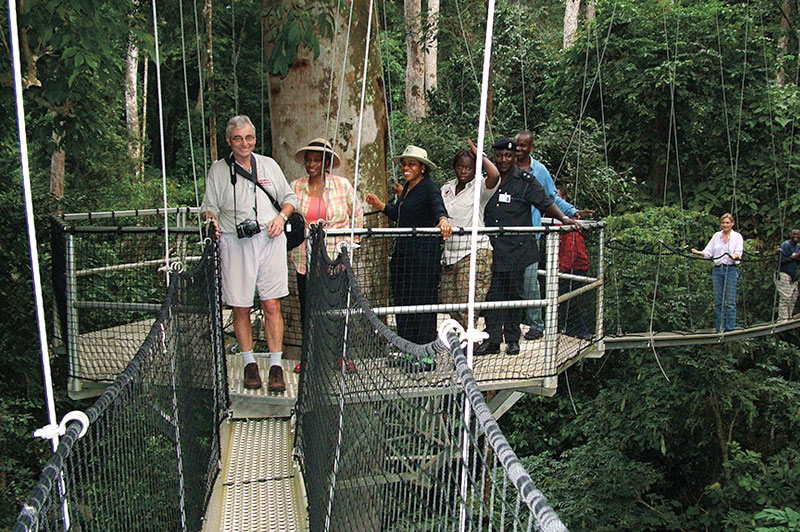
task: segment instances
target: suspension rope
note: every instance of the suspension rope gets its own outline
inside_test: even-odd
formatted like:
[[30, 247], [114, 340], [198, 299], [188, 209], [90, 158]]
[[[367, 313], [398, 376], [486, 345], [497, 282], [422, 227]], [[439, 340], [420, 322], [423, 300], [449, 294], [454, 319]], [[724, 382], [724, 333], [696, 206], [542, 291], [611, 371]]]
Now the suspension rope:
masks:
[[[474, 180], [482, 180], [483, 159], [481, 154], [485, 139], [485, 135], [488, 95], [490, 76], [491, 57], [495, 4], [495, 0], [489, 0], [488, 4], [484, 48], [484, 57], [482, 74], [477, 146], [479, 152], [476, 158], [475, 173]], [[468, 308], [467, 321], [470, 332], [475, 330], [475, 296], [477, 281], [477, 257], [478, 235], [477, 230], [480, 223], [480, 196], [482, 187], [475, 185], [473, 190], [472, 232], [471, 233], [469, 263]], [[466, 497], [468, 478], [467, 464], [469, 453], [469, 437], [466, 429], [470, 426], [471, 408], [468, 398], [464, 397], [463, 429], [462, 442], [461, 503], [459, 518], [459, 532], [465, 531], [467, 518]], [[470, 342], [467, 347], [467, 364], [469, 368], [473, 368], [474, 343]]]
[[[179, 0], [181, 47], [182, 67], [183, 77], [187, 124], [193, 182], [195, 198], [195, 207], [200, 207], [200, 202], [196, 166], [191, 114], [189, 102], [188, 83], [188, 79], [186, 65], [186, 53], [183, 5], [183, 1]], [[197, 216], [197, 220], [199, 239], [199, 243], [203, 244], [202, 221], [198, 208]]]
[[598, 69], [593, 78], [585, 100], [581, 102], [578, 118], [563, 156], [556, 171], [556, 180], [560, 176], [561, 171], [564, 166], [572, 144], [583, 120], [595, 84], [597, 83], [599, 75], [599, 70], [604, 60], [615, 18], [617, 6], [617, 1], [615, 0], [610, 18], [603, 46], [603, 51], [598, 61]]
[[[781, 201], [780, 174], [778, 167], [778, 158], [776, 144], [776, 135], [774, 125], [774, 110], [772, 94], [770, 89], [769, 70], [769, 63], [767, 58], [766, 43], [766, 37], [764, 33], [764, 29], [765, 25], [763, 15], [763, 10], [759, 10], [759, 16], [761, 32], [760, 38], [764, 64], [765, 84], [767, 99], [767, 107], [769, 115], [770, 137], [770, 143], [776, 192], [776, 201], [780, 230], [780, 235], [786, 235], [786, 226], [785, 228], [787, 206], [786, 203]], [[776, 284], [773, 295], [772, 321], [776, 321], [776, 316], [778, 315], [779, 295]], [[789, 187], [785, 187], [787, 198]], [[777, 267], [781, 266], [779, 257]]]
[[[463, 22], [460, 5], [458, 0], [456, 0], [456, 13], [458, 17], [459, 25], [464, 42], [470, 67], [475, 83], [478, 84], [478, 78], [472, 55]], [[494, 16], [494, 2], [490, 0], [491, 10], [491, 19], [493, 22]], [[490, 138], [494, 136], [492, 130], [491, 123], [488, 123], [486, 127], [488, 128]], [[481, 144], [477, 144], [478, 148], [482, 151], [483, 147]], [[486, 55], [486, 49], [484, 49], [484, 55]], [[486, 24], [489, 24], [488, 19]]]
[[[386, 68], [385, 72], [384, 95], [385, 104], [384, 109], [387, 124], [391, 124], [392, 93], [391, 90], [391, 70]], [[388, 128], [388, 136], [389, 150], [390, 154], [394, 154], [394, 139], [392, 126]], [[382, 1], [382, 9], [384, 28], [388, 27], [386, 11], [386, 1]], [[397, 171], [395, 162], [390, 158], [392, 168], [391, 175], [396, 176]], [[384, 65], [383, 57], [382, 46], [378, 46], [380, 64]], [[386, 41], [381, 39], [381, 45]]]
[[205, 108], [204, 95], [204, 85], [202, 65], [202, 58], [200, 42], [199, 20], [197, 10], [197, 3], [193, 1], [195, 32], [195, 37], [197, 56], [198, 77], [199, 85], [199, 104], [201, 116], [201, 128], [203, 151], [203, 175], [205, 180], [207, 178], [208, 158], [207, 138], [206, 135], [204, 106]]
[[168, 207], [167, 194], [166, 171], [166, 163], [164, 133], [163, 116], [162, 85], [160, 70], [159, 39], [158, 33], [157, 0], [152, 0], [152, 11], [154, 35], [155, 55], [159, 125], [161, 162], [163, 207], [164, 209], [164, 237], [165, 257], [164, 255], [166, 283], [169, 285], [169, 278], [171, 269], [169, 259], [169, 228], [167, 211]]
[[[346, 310], [344, 324], [344, 332], [339, 396], [338, 400], [339, 412], [337, 435], [337, 441], [335, 449], [334, 462], [330, 480], [328, 501], [324, 529], [327, 532], [330, 528], [333, 501], [334, 497], [343, 435], [344, 412], [345, 378], [347, 363], [346, 357], [347, 353], [351, 300], [352, 294], [348, 289], [346, 299]], [[359, 174], [362, 134], [363, 128], [363, 114], [365, 103], [367, 72], [369, 64], [369, 55], [374, 3], [370, 0], [368, 15], [369, 16], [365, 41], [365, 48], [362, 75], [362, 82], [359, 113], [359, 120], [357, 134], [354, 180], [353, 206], [357, 200], [357, 189], [360, 175]], [[351, 243], [354, 239], [354, 216], [351, 216]], [[352, 22], [353, 4], [351, 0], [351, 20]], [[350, 24], [348, 24], [348, 42], [350, 31]], [[343, 56], [346, 61], [346, 51]]]
[[[18, 28], [18, 23], [15, 0], [8, 0], [8, 11], [14, 86], [20, 153], [20, 163], [28, 240], [37, 322], [47, 413], [50, 426], [58, 425], [56, 413], [45, 317], [37, 239], [33, 209], [24, 105]], [[70, 528], [69, 506], [67, 500], [63, 496], [65, 489], [63, 475], [59, 473], [58, 486], [62, 499], [61, 511], [65, 531]], [[59, 447], [59, 435], [56, 431], [49, 435], [53, 452]]]
[[[334, 148], [338, 139], [339, 123], [343, 98], [347, 65], [347, 59], [354, 15], [354, 0], [351, 0], [350, 5], [345, 45], [342, 56], [342, 68], [340, 76], [340, 80], [339, 91], [337, 97], [337, 109], [334, 124], [332, 141]], [[334, 69], [332, 65], [331, 72], [331, 81], [329, 85], [329, 90], [328, 109], [326, 113], [326, 135], [330, 125], [330, 111], [334, 74]], [[336, 47], [334, 39], [333, 55], [331, 59], [331, 64], [335, 66], [335, 53]], [[372, 21], [370, 20], [368, 24], [368, 39]], [[368, 63], [368, 56], [365, 54], [365, 65]], [[367, 41], [367, 50], [364, 54], [368, 53], [369, 45]], [[366, 66], [363, 73], [366, 79]], [[358, 156], [356, 162], [356, 171], [358, 166]], [[351, 215], [351, 224], [354, 218]], [[359, 200], [354, 197], [354, 202]], [[338, 16], [336, 21], [338, 27]], [[353, 207], [357, 204], [353, 202]], [[361, 110], [363, 113], [363, 104]], [[324, 168], [323, 170], [323, 179], [324, 177]]]
[[746, 4], [746, 9], [748, 14], [745, 18], [745, 40], [744, 49], [743, 68], [740, 93], [739, 108], [739, 115], [737, 121], [737, 129], [736, 148], [733, 172], [733, 192], [731, 200], [731, 207], [736, 223], [739, 224], [738, 208], [738, 204], [736, 196], [737, 186], [737, 180], [739, 161], [741, 138], [741, 132], [743, 116], [744, 97], [744, 93], [746, 82], [748, 59], [749, 31], [749, 22], [750, 2], [748, 0]]

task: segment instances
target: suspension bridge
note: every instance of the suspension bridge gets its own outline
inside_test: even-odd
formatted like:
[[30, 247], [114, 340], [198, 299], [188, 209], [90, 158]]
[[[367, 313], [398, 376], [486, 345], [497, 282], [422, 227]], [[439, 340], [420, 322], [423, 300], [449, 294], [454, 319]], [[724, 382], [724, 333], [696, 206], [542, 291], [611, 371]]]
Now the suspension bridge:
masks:
[[[605, 276], [607, 262], [625, 263], [622, 257], [605, 257], [604, 224], [586, 223], [583, 231], [594, 236], [591, 272], [573, 279], [557, 270], [559, 228], [491, 228], [487, 230], [544, 233], [548, 259], [541, 274], [545, 287], [543, 299], [477, 304], [476, 309], [542, 307], [548, 316], [543, 337], [523, 345], [519, 356], [501, 352], [476, 359], [463, 350], [461, 337], [443, 331], [439, 340], [421, 347], [394, 335], [397, 314], [425, 311], [437, 313], [441, 325], [450, 311], [466, 309], [466, 303], [434, 305], [421, 309], [392, 306], [388, 293], [388, 271], [373, 266], [385, 262], [391, 239], [413, 237], [400, 231], [367, 230], [359, 235], [361, 249], [332, 260], [320, 252], [326, 245], [312, 245], [312, 268], [321, 289], [307, 330], [299, 333], [297, 309], [287, 304], [286, 320], [292, 330], [286, 342], [302, 350], [303, 372], [296, 378], [286, 364], [287, 393], [279, 395], [243, 390], [238, 359], [227, 351], [215, 245], [202, 239], [197, 229], [172, 228], [173, 240], [164, 237], [167, 216], [180, 213], [165, 206], [161, 224], [74, 227], [59, 222], [56, 262], [57, 336], [69, 361], [69, 391], [75, 398], [101, 396], [92, 407], [39, 434], [58, 433], [61, 439], [13, 530], [362, 530], [565, 529], [521, 467], [494, 422], [525, 393], [555, 394], [558, 375], [580, 360], [617, 349], [714, 343], [778, 333], [798, 327], [798, 318], [778, 321], [762, 308], [747, 314], [746, 326], [722, 334], [696, 326], [711, 304], [701, 298], [689, 313], [686, 331], [657, 329], [659, 261], [647, 332], [607, 334], [607, 309], [624, 313], [618, 292], [627, 287]], [[84, 264], [78, 246], [93, 239], [99, 248], [110, 235], [122, 235], [112, 257]], [[411, 374], [400, 360], [403, 355], [436, 360], [435, 369]], [[576, 309], [590, 326], [586, 335], [565, 334]], [[753, 284], [768, 285], [771, 268], [753, 267]], [[560, 293], [559, 280], [573, 280], [580, 286]], [[123, 258], [125, 248], [133, 248], [145, 258]], [[341, 357], [354, 360], [356, 371], [349, 374]], [[137, 276], [134, 284], [119, 281], [133, 271]], [[163, 278], [169, 278], [167, 297], [163, 299]], [[665, 253], [686, 262], [685, 253]], [[483, 112], [478, 145], [483, 145]]]

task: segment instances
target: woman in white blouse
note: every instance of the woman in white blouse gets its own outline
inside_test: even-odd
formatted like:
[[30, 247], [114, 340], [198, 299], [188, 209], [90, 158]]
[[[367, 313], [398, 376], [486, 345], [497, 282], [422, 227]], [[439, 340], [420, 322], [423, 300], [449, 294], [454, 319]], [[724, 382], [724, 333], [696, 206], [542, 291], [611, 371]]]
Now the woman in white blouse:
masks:
[[712, 274], [715, 315], [716, 332], [727, 332], [733, 330], [736, 325], [736, 292], [739, 275], [738, 266], [743, 253], [743, 239], [741, 234], [733, 230], [735, 221], [729, 212], [720, 217], [721, 231], [715, 233], [702, 251], [693, 248], [690, 252], [708, 259], [713, 259], [714, 263]]

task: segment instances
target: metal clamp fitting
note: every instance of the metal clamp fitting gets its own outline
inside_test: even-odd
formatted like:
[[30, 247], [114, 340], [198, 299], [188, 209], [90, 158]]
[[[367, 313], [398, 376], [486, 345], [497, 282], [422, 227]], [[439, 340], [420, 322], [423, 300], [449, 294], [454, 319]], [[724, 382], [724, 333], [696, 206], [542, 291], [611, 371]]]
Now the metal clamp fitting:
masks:
[[58, 425], [54, 424], [49, 424], [33, 432], [33, 436], [45, 439], [53, 439], [57, 436], [63, 436], [65, 433], [67, 424], [72, 421], [77, 421], [81, 423], [82, 427], [80, 432], [77, 438], [82, 438], [87, 431], [90, 423], [88, 416], [82, 411], [75, 410], [66, 414]]

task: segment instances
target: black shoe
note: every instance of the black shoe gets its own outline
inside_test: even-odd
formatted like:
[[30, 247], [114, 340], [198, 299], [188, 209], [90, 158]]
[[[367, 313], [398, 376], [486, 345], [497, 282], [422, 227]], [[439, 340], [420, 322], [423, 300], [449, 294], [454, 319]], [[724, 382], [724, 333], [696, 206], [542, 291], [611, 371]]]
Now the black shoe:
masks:
[[496, 354], [500, 353], [500, 344], [487, 341], [481, 342], [481, 344], [474, 348], [473, 354], [477, 356], [492, 354]]
[[415, 358], [402, 368], [407, 372], [412, 373], [432, 371], [436, 368], [436, 362], [431, 356], [425, 356], [420, 359]]
[[395, 367], [406, 368], [411, 365], [415, 357], [409, 353], [394, 353], [389, 356], [386, 364], [390, 367]]
[[506, 354], [509, 355], [516, 355], [520, 353], [520, 347], [518, 342], [508, 342], [506, 346]]
[[524, 338], [526, 340], [536, 340], [543, 337], [543, 332], [540, 330], [532, 327], [525, 333]]

